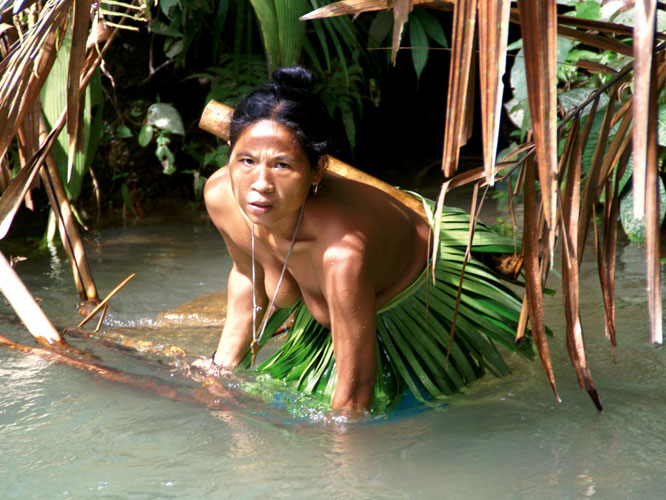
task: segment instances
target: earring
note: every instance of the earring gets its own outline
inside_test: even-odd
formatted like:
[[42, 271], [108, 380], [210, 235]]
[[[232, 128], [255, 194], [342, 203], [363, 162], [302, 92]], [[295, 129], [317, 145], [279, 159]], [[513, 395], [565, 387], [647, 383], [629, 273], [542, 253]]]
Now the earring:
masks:
[[314, 185], [313, 186], [313, 192], [314, 196], [316, 196], [318, 191], [319, 187], [320, 184], [318, 183]]

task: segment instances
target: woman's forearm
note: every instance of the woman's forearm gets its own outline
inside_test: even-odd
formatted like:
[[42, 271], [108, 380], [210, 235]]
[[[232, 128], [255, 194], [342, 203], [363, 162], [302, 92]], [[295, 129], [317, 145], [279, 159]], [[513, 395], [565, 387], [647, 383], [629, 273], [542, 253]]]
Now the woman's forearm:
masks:
[[[232, 368], [237, 367], [248, 351], [252, 340], [252, 323], [253, 289], [251, 278], [241, 273], [234, 267], [229, 275], [228, 286], [228, 299], [226, 319], [213, 361], [220, 366]], [[257, 313], [256, 324], [260, 324], [267, 301], [262, 285], [256, 294], [257, 306], [263, 308]]]

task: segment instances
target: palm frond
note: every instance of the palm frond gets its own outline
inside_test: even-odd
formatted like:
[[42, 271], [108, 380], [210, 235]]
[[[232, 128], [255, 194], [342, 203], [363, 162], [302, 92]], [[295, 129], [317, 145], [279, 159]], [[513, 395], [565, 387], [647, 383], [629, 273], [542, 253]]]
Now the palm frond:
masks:
[[484, 169], [486, 182], [491, 187], [494, 183], [494, 172], [499, 130], [503, 91], [502, 79], [505, 69], [508, 32], [508, 25], [510, 0], [481, 0], [478, 11], [479, 23], [479, 73], [481, 94]]
[[442, 164], [442, 169], [446, 178], [453, 175], [457, 169], [459, 152], [460, 148], [467, 140], [466, 134], [468, 122], [460, 117], [466, 117], [469, 108], [467, 100], [470, 88], [470, 74], [471, 70], [477, 8], [477, 0], [460, 0], [455, 4], [453, 31], [451, 43], [452, 53], [450, 64], [450, 79], [447, 96], [447, 113], [445, 123], [445, 131]]

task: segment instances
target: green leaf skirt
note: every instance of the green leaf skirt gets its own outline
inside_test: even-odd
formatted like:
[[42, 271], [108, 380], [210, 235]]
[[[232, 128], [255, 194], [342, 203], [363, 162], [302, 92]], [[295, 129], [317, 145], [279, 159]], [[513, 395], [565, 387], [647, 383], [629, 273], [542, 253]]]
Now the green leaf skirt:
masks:
[[[479, 259], [483, 252], [513, 253], [515, 247], [513, 239], [500, 235], [484, 224], [478, 222], [472, 246], [472, 255], [466, 266], [454, 332], [452, 338], [450, 332], [468, 237], [469, 215], [462, 210], [445, 207], [441, 217], [439, 250], [434, 263], [434, 283], [432, 268], [428, 265], [415, 281], [381, 308], [377, 313], [377, 373], [374, 410], [387, 409], [397, 404], [408, 388], [419, 401], [443, 399], [462, 390], [483, 375], [486, 370], [498, 376], [506, 375], [510, 370], [497, 349], [497, 344], [531, 358], [534, 354], [533, 346], [528, 342], [517, 348], [515, 334], [521, 307], [521, 301], [506, 282]], [[294, 321], [287, 338], [277, 352], [255, 369], [287, 387], [329, 403], [335, 389], [337, 374], [330, 331], [314, 320], [304, 303], [300, 302], [291, 308], [278, 310], [270, 319], [265, 332], [273, 332], [293, 313]], [[431, 214], [432, 201], [423, 200]]]

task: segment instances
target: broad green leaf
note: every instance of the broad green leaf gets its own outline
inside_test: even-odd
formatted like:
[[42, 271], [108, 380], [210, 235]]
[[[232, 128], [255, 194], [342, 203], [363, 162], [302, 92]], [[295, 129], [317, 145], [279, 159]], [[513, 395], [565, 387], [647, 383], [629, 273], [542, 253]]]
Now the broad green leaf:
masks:
[[353, 111], [349, 105], [344, 105], [341, 109], [341, 113], [344, 126], [347, 138], [351, 147], [354, 148], [355, 144], [356, 126], [356, 122]]
[[152, 139], [154, 133], [154, 129], [152, 125], [148, 124], [144, 124], [141, 128], [139, 132], [138, 138], [138, 142], [140, 146], [144, 147], [148, 145]]
[[601, 20], [601, 5], [596, 1], [589, 0], [591, 1], [586, 1], [576, 4], [576, 17], [585, 19], [596, 20]]
[[167, 17], [171, 17], [173, 11], [177, 6], [182, 8], [180, 0], [159, 0], [159, 5], [162, 11]]
[[[585, 102], [585, 100], [597, 89], [583, 87], [581, 88], [577, 88], [566, 91], [558, 95], [558, 99], [565, 113], [567, 113]], [[602, 93], [599, 97], [599, 109], [605, 108], [608, 105], [609, 99], [607, 95]], [[581, 116], [587, 116], [591, 110], [591, 106], [586, 106], [582, 112]]]
[[177, 56], [183, 52], [184, 45], [182, 39], [179, 39], [172, 41], [172, 39], [167, 39], [165, 43], [170, 42], [168, 48], [165, 53], [165, 54], [169, 59], [173, 59]]
[[[623, 228], [629, 239], [634, 243], [641, 245], [645, 244], [645, 218], [637, 219], [633, 217], [633, 190], [630, 190], [620, 201], [620, 217]], [[663, 222], [666, 211], [666, 190], [661, 179], [658, 178], [659, 192], [659, 225]]]
[[513, 67], [512, 66], [510, 81], [514, 97], [519, 104], [527, 106], [527, 87], [524, 54], [523, 50], [521, 47], [516, 55]]
[[147, 123], [152, 125], [162, 130], [175, 134], [184, 135], [184, 126], [180, 114], [173, 105], [166, 103], [155, 103], [148, 108], [147, 117], [146, 116]]
[[154, 20], [149, 25], [151, 32], [158, 35], [174, 37], [178, 37], [182, 35], [180, 31], [175, 27], [171, 24], [167, 24], [162, 21]]
[[391, 10], [385, 10], [377, 13], [370, 26], [368, 36], [368, 46], [371, 48], [378, 48], [382, 45], [391, 31], [393, 26], [393, 15]]
[[280, 45], [277, 16], [275, 8], [274, 0], [250, 0], [260, 25], [261, 30], [269, 65], [272, 70], [277, 69], [280, 65]]
[[436, 16], [426, 9], [416, 9], [411, 13], [410, 18], [415, 17], [419, 19], [428, 36], [441, 46], [447, 48], [448, 46], [448, 42], [442, 26]]
[[133, 205], [132, 199], [126, 184], [124, 182], [121, 186], [121, 196], [123, 200], [125, 206], [136, 216], [136, 212]]
[[[607, 105], [602, 108], [601, 104], [600, 104], [596, 113], [587, 142], [584, 148], [582, 158], [582, 165], [585, 172], [589, 172], [589, 171], [595, 150]], [[606, 145], [606, 150], [607, 150], [621, 123], [622, 122], [617, 122], [611, 129], [608, 135]]]
[[[67, 77], [71, 44], [71, 29], [69, 29], [64, 38], [51, 71], [40, 94], [43, 112], [48, 125], [53, 125], [66, 107], [67, 83]], [[59, 135], [57, 141], [52, 150], [69, 199], [76, 200], [79, 195], [86, 170], [86, 155], [80, 152], [75, 153], [71, 178], [67, 182], [67, 165], [69, 138], [65, 129]], [[91, 141], [92, 106], [99, 104], [99, 89], [95, 90], [95, 85], [101, 85], [98, 74], [86, 88], [82, 127], [84, 131], [84, 152]], [[96, 134], [101, 130], [97, 126]], [[98, 141], [100, 137], [96, 137], [94, 143]]]
[[[624, 25], [634, 27], [634, 8], [631, 8], [617, 15], [613, 20], [613, 22]], [[658, 8], [656, 12], [657, 22], [657, 32], [664, 32], [666, 29], [666, 12]]]
[[570, 39], [558, 36], [557, 39], [557, 62], [558, 76], [563, 65], [570, 66], [566, 61], [569, 53], [577, 42]]
[[410, 16], [409, 29], [409, 36], [411, 48], [411, 54], [415, 71], [416, 71], [417, 79], [420, 79], [420, 76], [426, 64], [428, 56], [429, 48], [427, 36], [424, 28], [418, 16]]
[[132, 137], [132, 133], [129, 128], [125, 125], [120, 125], [116, 130], [116, 137], [121, 139], [128, 138]]
[[299, 62], [305, 36], [306, 24], [298, 18], [309, 11], [309, 2], [306, 0], [275, 0], [275, 8], [281, 57], [280, 66], [289, 66]]

